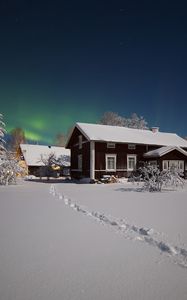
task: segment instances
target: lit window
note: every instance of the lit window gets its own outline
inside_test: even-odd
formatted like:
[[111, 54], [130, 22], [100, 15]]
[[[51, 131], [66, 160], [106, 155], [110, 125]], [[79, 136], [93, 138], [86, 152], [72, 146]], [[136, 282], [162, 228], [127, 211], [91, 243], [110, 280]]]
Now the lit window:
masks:
[[112, 154], [108, 155], [110, 154], [106, 155], [106, 170], [109, 171], [115, 171], [116, 169], [116, 156], [115, 154], [111, 155]]
[[115, 143], [109, 142], [107, 144], [107, 148], [115, 148]]
[[127, 155], [127, 170], [132, 171], [136, 168], [136, 155]]
[[78, 170], [80, 170], [81, 172], [82, 168], [82, 154], [81, 154], [79, 155], [78, 156]]
[[128, 149], [129, 149], [133, 150], [136, 149], [136, 145], [134, 144], [128, 144]]

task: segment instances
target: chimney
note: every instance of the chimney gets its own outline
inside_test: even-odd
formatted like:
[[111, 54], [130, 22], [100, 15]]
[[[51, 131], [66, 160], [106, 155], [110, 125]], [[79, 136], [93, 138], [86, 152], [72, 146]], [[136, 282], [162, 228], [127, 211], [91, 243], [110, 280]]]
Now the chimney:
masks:
[[159, 132], [159, 127], [152, 127], [151, 130], [154, 134], [155, 133]]

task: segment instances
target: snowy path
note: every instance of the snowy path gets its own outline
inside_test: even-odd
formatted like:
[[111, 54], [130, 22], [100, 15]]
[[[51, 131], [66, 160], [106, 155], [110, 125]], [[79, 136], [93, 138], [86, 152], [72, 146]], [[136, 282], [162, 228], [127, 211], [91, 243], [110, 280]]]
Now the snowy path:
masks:
[[89, 217], [103, 225], [113, 227], [116, 233], [120, 233], [127, 239], [135, 241], [140, 241], [156, 248], [160, 251], [161, 254], [164, 254], [171, 258], [174, 263], [183, 268], [187, 268], [187, 250], [181, 246], [172, 245], [165, 239], [163, 234], [157, 232], [151, 228], [138, 227], [134, 225], [128, 223], [123, 219], [117, 219], [99, 212], [91, 211], [74, 203], [66, 196], [58, 192], [57, 188], [53, 184], [50, 187], [50, 194], [58, 200], [63, 201], [65, 205], [68, 205], [72, 209]]

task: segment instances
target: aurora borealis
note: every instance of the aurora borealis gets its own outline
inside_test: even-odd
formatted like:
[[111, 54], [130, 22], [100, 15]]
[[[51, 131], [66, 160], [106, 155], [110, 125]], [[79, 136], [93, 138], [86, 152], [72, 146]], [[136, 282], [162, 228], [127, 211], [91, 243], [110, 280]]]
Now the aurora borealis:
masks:
[[20, 127], [24, 129], [27, 138], [42, 143], [53, 143], [55, 136], [59, 133], [65, 133], [76, 122], [97, 122], [103, 113], [110, 110], [129, 117], [133, 112], [143, 116], [148, 122], [150, 126], [159, 126], [161, 131], [175, 132], [182, 136], [187, 135], [186, 121], [187, 101], [187, 1], [150, 1], [146, 0], [110, 1], [47, 1], [2, 0], [0, 4], [0, 111], [3, 115], [8, 131], [16, 127]]

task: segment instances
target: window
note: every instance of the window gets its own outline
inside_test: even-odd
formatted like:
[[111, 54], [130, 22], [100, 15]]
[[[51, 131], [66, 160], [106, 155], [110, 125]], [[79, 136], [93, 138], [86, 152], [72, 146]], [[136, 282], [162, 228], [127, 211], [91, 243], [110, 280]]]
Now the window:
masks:
[[170, 160], [169, 162], [169, 166], [170, 168], [174, 168], [175, 169], [183, 172], [184, 170], [184, 161], [180, 160]]
[[107, 144], [107, 148], [115, 148], [115, 143], [109, 142]]
[[133, 171], [136, 167], [136, 155], [127, 155], [127, 170], [129, 171]]
[[82, 154], [78, 155], [78, 168], [81, 172], [82, 168]]
[[165, 170], [163, 171], [168, 170], [168, 161], [167, 160], [163, 160], [163, 170]]
[[128, 144], [128, 149], [129, 149], [133, 150], [136, 149], [136, 145], [134, 144]]
[[183, 172], [184, 170], [184, 161], [182, 160], [163, 160], [163, 170], [165, 170], [165, 171], [171, 168], [174, 168], [178, 170]]
[[116, 171], [116, 155], [114, 154], [107, 154], [106, 157], [106, 170], [109, 171]]
[[179, 170], [183, 172], [184, 170], [184, 161], [180, 160], [179, 163]]
[[78, 139], [79, 137], [79, 149], [82, 149], [82, 135], [79, 135]]

